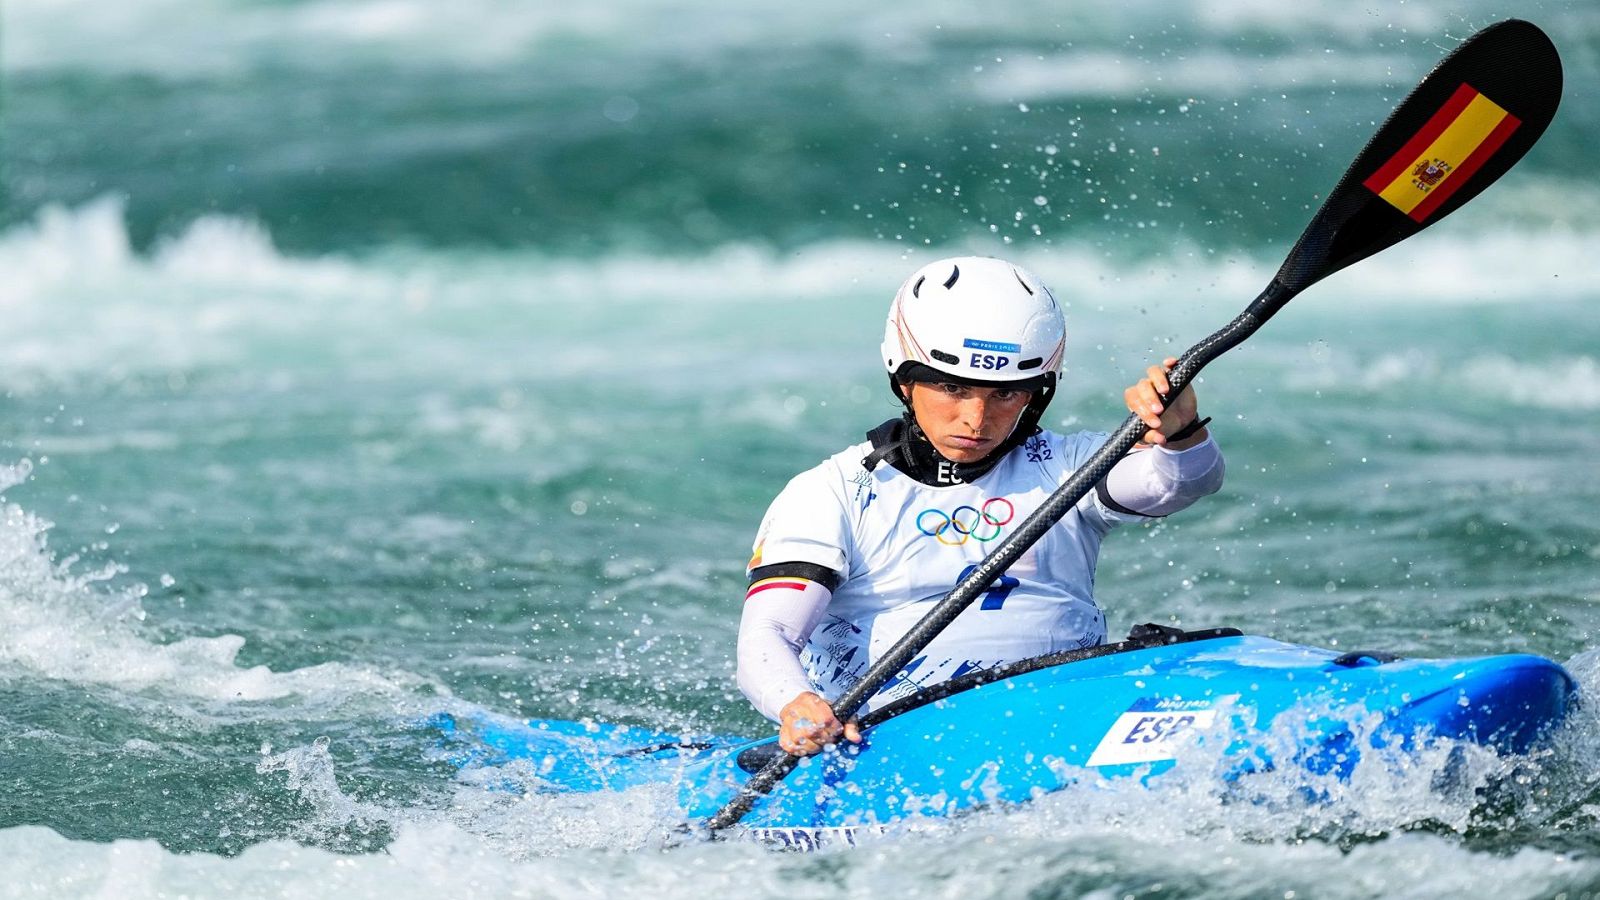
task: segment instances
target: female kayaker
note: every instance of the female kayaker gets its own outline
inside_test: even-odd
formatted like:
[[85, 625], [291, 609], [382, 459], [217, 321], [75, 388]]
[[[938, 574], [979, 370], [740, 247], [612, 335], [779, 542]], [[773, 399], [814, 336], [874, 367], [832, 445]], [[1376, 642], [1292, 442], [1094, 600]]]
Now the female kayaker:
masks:
[[[770, 506], [756, 536], [738, 642], [737, 684], [758, 710], [780, 724], [780, 745], [791, 753], [813, 754], [831, 742], [861, 738], [854, 723], [840, 723], [829, 706], [1011, 529], [1020, 523], [1104, 442], [1104, 434], [1058, 435], [1038, 425], [1055, 389], [1065, 343], [1064, 312], [1044, 284], [1027, 270], [996, 258], [960, 257], [930, 263], [911, 275], [891, 304], [881, 351], [892, 389], [906, 411], [869, 432], [867, 441], [848, 448], [792, 479]], [[1199, 414], [1192, 388], [1163, 405], [1170, 358], [1125, 390], [1125, 403], [1148, 427], [1145, 451], [1128, 454], [1108, 476], [868, 702], [868, 709], [971, 670], [1103, 642], [1107, 627], [1093, 596], [1094, 569], [1102, 537], [1118, 524], [1168, 515], [1219, 489], [1225, 470], [1220, 452]]]

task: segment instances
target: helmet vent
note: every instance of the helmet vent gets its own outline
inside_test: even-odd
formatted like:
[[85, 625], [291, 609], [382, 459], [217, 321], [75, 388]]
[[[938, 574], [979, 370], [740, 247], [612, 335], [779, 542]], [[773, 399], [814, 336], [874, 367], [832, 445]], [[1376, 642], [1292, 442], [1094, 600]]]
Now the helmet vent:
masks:
[[920, 298], [919, 291], [926, 278], [925, 276], [917, 278], [918, 279], [913, 287], [912, 292], [914, 298]]
[[936, 360], [951, 365], [959, 364], [959, 357], [936, 349], [932, 349], [929, 354]]
[[1027, 370], [1039, 367], [1043, 361], [1042, 357], [1036, 357], [1021, 361], [1018, 365], [1018, 370]]
[[1033, 290], [1023, 279], [1014, 267], [1012, 270], [1019, 283], [1030, 296], [1034, 294]]
[[952, 265], [952, 274], [949, 277], [943, 284], [946, 289], [951, 289], [960, 276], [960, 271], [959, 266]]

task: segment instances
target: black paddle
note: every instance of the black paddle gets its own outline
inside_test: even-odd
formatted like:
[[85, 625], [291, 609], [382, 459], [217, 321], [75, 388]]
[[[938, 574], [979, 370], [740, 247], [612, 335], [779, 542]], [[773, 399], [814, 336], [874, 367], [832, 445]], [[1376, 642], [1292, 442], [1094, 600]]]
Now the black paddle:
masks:
[[[1380, 128], [1334, 188], [1266, 289], [1234, 320], [1184, 353], [1167, 378], [1174, 397], [1210, 362], [1248, 337], [1298, 293], [1330, 274], [1393, 245], [1443, 218], [1495, 181], [1529, 150], [1551, 121], [1561, 96], [1562, 74], [1557, 51], [1542, 30], [1523, 20], [1506, 20], [1472, 35], [1426, 76]], [[1130, 415], [1099, 449], [832, 705], [839, 720], [847, 720], [1100, 481], [1148, 430], [1136, 415]], [[797, 765], [799, 758], [787, 754], [765, 765], [706, 825], [712, 833], [738, 823], [754, 804]]]

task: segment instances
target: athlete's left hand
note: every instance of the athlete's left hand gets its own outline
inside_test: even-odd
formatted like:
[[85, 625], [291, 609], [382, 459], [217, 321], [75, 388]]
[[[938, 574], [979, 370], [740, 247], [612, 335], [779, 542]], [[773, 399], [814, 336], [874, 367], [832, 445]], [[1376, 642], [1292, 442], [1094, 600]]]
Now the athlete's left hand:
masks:
[[1167, 374], [1176, 364], [1178, 359], [1168, 357], [1159, 366], [1153, 365], [1148, 368], [1145, 376], [1124, 391], [1125, 401], [1129, 409], [1149, 427], [1141, 441], [1146, 444], [1167, 446], [1170, 450], [1180, 450], [1202, 443], [1207, 438], [1207, 430], [1203, 428], [1180, 441], [1170, 443], [1166, 435], [1180, 430], [1198, 418], [1197, 400], [1192, 386], [1187, 385], [1178, 396], [1164, 404], [1160, 397], [1171, 389]]

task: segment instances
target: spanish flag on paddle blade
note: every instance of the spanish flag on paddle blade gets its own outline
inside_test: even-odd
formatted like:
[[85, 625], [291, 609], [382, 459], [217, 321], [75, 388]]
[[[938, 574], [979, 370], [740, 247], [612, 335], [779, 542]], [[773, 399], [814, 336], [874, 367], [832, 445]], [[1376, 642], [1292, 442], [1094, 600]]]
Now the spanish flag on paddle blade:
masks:
[[1520, 119], [1468, 84], [1462, 83], [1449, 99], [1393, 157], [1365, 181], [1364, 186], [1420, 224], [1477, 171], [1522, 123]]

